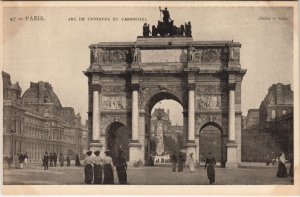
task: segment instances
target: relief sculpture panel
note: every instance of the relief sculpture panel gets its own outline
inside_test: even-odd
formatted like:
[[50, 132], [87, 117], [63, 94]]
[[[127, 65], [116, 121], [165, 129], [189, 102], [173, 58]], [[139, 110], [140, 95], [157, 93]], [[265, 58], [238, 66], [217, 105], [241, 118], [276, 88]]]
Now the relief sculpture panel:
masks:
[[198, 96], [196, 96], [196, 105], [198, 110], [221, 110], [221, 96], [219, 95], [215, 96], [211, 95], [208, 96], [202, 95]]
[[194, 51], [194, 56], [193, 60], [194, 62], [205, 63], [210, 63], [223, 62], [227, 62], [228, 60], [228, 49], [226, 48], [219, 48], [217, 49], [198, 49]]
[[131, 50], [109, 50], [98, 49], [95, 49], [91, 50], [91, 63], [103, 63], [107, 64], [116, 63], [128, 63], [132, 62], [132, 55]]
[[102, 96], [102, 103], [103, 109], [115, 110], [116, 109], [126, 109], [127, 107], [126, 97], [124, 96]]

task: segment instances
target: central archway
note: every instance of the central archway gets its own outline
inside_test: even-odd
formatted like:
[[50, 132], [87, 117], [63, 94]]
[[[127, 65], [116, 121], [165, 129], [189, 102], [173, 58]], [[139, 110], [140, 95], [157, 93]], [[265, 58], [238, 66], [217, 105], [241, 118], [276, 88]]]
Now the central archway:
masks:
[[[184, 148], [184, 127], [183, 106], [181, 101], [178, 97], [173, 94], [169, 92], [164, 91], [152, 94], [145, 106], [145, 160], [145, 165], [151, 165], [170, 162], [170, 154], [177, 153], [180, 149]], [[181, 116], [183, 118], [175, 118]]]
[[126, 126], [123, 124], [119, 122], [113, 122], [107, 127], [106, 132], [107, 138], [106, 136], [107, 142], [107, 149], [111, 151], [111, 155], [114, 162], [119, 153], [120, 149], [123, 153], [123, 154], [127, 161], [129, 160], [129, 145], [131, 138], [130, 133]]

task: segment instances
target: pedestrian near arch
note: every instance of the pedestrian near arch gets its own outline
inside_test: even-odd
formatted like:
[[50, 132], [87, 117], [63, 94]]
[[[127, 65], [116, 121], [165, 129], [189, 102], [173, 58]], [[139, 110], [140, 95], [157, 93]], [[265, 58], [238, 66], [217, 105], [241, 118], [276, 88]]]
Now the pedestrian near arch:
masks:
[[91, 158], [92, 151], [89, 151], [85, 154], [87, 155], [84, 160], [84, 164], [85, 166], [84, 170], [85, 174], [85, 183], [87, 184], [91, 184], [93, 179], [93, 171], [92, 160], [92, 156]]
[[194, 158], [193, 153], [190, 153], [188, 159], [188, 165], [191, 173], [192, 171], [192, 173], [195, 172], [195, 163], [196, 163]]
[[110, 152], [111, 151], [107, 150], [105, 151], [105, 155], [103, 159], [103, 165], [104, 177], [103, 184], [114, 184], [113, 166], [112, 158], [110, 156]]
[[284, 153], [282, 152], [278, 160], [278, 166], [277, 177], [282, 178], [284, 178], [288, 176], [287, 171], [287, 169], [285, 165], [286, 161], [286, 158]]
[[214, 157], [213, 157], [211, 152], [209, 152], [207, 157], [206, 160], [205, 164], [205, 168], [207, 168], [207, 176], [209, 180], [209, 184], [213, 184], [215, 181], [215, 171], [214, 167], [216, 163], [216, 161]]
[[120, 150], [119, 153], [118, 157], [116, 159], [116, 169], [120, 185], [121, 184], [127, 184], [127, 165], [125, 157], [123, 155], [123, 151]]
[[94, 166], [94, 184], [101, 184], [102, 182], [102, 164], [103, 160], [100, 155], [100, 151], [96, 151], [94, 152], [95, 156], [92, 160], [92, 162]]

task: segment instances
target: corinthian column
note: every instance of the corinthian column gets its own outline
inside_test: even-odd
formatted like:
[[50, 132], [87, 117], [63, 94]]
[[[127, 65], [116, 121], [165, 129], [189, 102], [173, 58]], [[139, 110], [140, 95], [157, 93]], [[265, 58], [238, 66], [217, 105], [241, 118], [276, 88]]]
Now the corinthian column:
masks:
[[99, 150], [100, 148], [100, 123], [99, 125], [100, 119], [100, 113], [99, 104], [100, 106], [99, 99], [100, 95], [99, 95], [101, 90], [101, 86], [97, 84], [93, 84], [91, 87], [93, 92], [93, 112], [93, 116], [92, 133], [92, 141], [90, 144], [90, 149], [93, 150]]
[[238, 167], [237, 152], [237, 147], [235, 133], [235, 83], [229, 83], [229, 87], [228, 98], [229, 102], [228, 103], [228, 135], [227, 154], [227, 160], [226, 167]]
[[229, 98], [228, 115], [228, 123], [229, 137], [229, 141], [235, 142], [235, 84], [230, 84], [229, 87]]
[[138, 103], [138, 93], [139, 85], [137, 84], [133, 84], [132, 87], [133, 91], [132, 89], [132, 142], [138, 142], [138, 120], [139, 116]]
[[188, 142], [192, 142], [193, 143], [195, 139], [195, 106], [195, 98], [194, 94], [195, 84], [190, 84], [188, 85], [189, 90], [188, 103]]

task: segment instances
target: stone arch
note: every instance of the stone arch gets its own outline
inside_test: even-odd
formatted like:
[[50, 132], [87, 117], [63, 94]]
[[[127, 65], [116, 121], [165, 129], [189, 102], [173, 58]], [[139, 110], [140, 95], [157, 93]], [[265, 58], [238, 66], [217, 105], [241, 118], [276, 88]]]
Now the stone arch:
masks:
[[[224, 130], [220, 124], [220, 123], [215, 122], [213, 121], [209, 121], [205, 123], [200, 125], [198, 129], [199, 143], [199, 158], [202, 158], [202, 162], [204, 156], [205, 158], [205, 154], [209, 152], [213, 152], [214, 156], [218, 162], [220, 162], [222, 166], [223, 166], [226, 159], [226, 155], [225, 138]], [[211, 133], [204, 133], [205, 129], [209, 129], [210, 126], [210, 129], [215, 130]]]
[[120, 122], [116, 121], [114, 122], [113, 122], [107, 126], [105, 131], [106, 139], [106, 145], [107, 145], [106, 149], [111, 151], [111, 155], [113, 159], [114, 162], [120, 150], [122, 150], [125, 158], [126, 158], [127, 162], [129, 159], [129, 145], [131, 138], [131, 130], [124, 124]]
[[219, 125], [221, 124], [213, 121], [209, 121], [205, 123], [200, 125], [199, 128], [199, 135], [203, 129], [204, 128], [211, 125], [211, 126], [215, 126], [220, 132], [222, 136], [224, 133], [223, 128]]
[[[176, 101], [179, 103], [185, 108], [185, 104], [182, 91], [176, 91], [169, 88], [161, 89], [163, 88], [159, 88], [152, 90], [147, 94], [141, 94], [141, 100], [140, 109], [145, 109], [149, 108], [151, 109], [155, 104], [161, 100], [166, 99], [171, 99]], [[152, 99], [156, 97], [158, 99]]]

